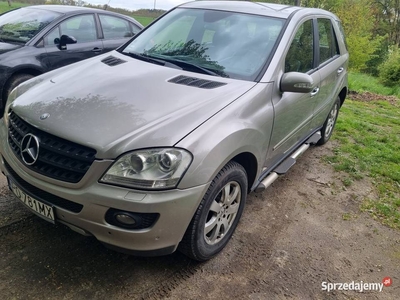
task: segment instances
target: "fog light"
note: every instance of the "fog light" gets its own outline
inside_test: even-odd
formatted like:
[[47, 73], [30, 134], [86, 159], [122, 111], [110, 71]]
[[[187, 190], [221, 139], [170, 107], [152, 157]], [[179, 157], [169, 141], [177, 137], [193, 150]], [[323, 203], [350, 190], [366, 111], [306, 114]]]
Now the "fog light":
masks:
[[111, 208], [105, 213], [105, 221], [109, 224], [122, 228], [130, 230], [137, 230], [149, 228], [154, 225], [160, 215], [157, 213], [141, 213], [125, 211], [120, 210]]
[[120, 214], [116, 214], [115, 217], [116, 221], [117, 221], [122, 224], [131, 226], [136, 224], [136, 220], [132, 217], [131, 216], [124, 213], [118, 213]]

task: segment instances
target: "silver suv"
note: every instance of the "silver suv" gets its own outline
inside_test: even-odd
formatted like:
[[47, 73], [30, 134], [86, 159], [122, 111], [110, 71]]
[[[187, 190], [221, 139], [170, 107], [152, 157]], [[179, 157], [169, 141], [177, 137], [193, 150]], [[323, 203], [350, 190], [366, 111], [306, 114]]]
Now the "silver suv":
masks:
[[249, 192], [264, 189], [293, 165], [298, 157], [312, 144], [322, 145], [329, 140], [341, 106], [346, 98], [348, 54], [338, 18], [328, 11], [262, 3], [223, 1], [197, 1], [182, 5], [170, 11], [116, 51], [50, 72], [21, 84], [11, 92], [0, 127], [1, 168], [17, 198], [39, 216], [53, 223], [61, 223], [84, 235], [92, 235], [109, 247], [138, 255], [165, 255], [179, 249], [191, 258], [201, 261], [211, 258], [223, 249], [236, 229]]

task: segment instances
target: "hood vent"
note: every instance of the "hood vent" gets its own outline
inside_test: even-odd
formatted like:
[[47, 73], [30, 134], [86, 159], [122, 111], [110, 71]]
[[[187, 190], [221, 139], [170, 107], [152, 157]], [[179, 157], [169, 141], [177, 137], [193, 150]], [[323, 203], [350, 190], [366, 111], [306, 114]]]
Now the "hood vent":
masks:
[[169, 80], [168, 82], [184, 85], [201, 88], [206, 89], [212, 89], [220, 87], [226, 85], [227, 83], [212, 81], [191, 77], [181, 75], [176, 77]]
[[102, 62], [110, 66], [114, 66], [127, 62], [123, 60], [115, 57], [113, 56], [110, 56], [106, 57], [106, 58], [102, 60]]

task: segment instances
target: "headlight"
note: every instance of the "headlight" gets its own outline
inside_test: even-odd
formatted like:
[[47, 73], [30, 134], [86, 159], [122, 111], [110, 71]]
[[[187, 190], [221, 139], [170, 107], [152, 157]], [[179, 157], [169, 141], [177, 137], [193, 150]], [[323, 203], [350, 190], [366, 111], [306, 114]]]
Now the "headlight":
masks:
[[172, 148], [164, 149], [148, 149], [131, 152], [122, 156], [112, 165], [101, 179], [100, 182], [128, 187], [133, 188], [155, 190], [175, 188], [189, 166], [192, 160], [192, 156], [189, 152], [182, 149]]

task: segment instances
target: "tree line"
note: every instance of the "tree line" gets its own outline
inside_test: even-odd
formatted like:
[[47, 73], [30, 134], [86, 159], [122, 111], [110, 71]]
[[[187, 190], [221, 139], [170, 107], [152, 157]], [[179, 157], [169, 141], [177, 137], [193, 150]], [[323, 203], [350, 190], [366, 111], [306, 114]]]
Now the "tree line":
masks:
[[312, 7], [324, 9], [333, 12], [340, 18], [346, 34], [350, 56], [350, 66], [352, 70], [365, 72], [376, 76], [381, 75], [383, 82], [387, 85], [400, 85], [400, 0], [266, 0], [256, 0], [256, 2], [265, 2], [294, 5], [297, 4], [304, 7]]

